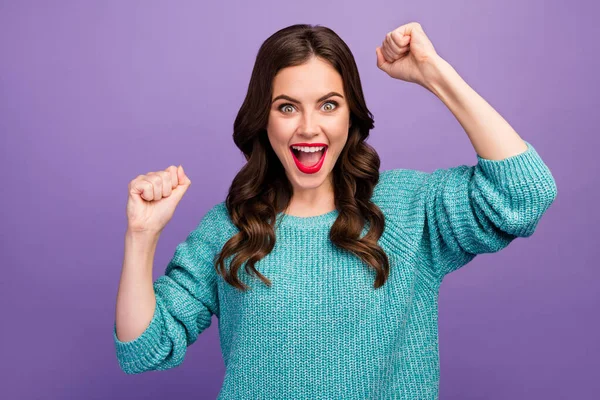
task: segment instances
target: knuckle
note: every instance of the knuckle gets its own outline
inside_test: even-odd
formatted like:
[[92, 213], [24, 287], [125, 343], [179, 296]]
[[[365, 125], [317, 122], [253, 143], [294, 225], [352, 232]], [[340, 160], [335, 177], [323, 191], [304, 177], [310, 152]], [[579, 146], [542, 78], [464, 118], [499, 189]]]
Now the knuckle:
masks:
[[167, 184], [167, 186], [171, 187], [171, 173], [167, 171], [163, 171], [163, 172], [161, 175], [163, 179], [163, 182]]

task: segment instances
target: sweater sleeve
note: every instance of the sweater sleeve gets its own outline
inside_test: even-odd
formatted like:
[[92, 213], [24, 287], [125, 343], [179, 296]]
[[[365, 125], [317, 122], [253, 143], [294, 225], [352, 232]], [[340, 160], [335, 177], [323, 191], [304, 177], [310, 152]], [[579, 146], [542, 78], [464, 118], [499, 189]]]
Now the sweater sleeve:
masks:
[[116, 332], [116, 320], [113, 326], [113, 336], [118, 361], [121, 368], [126, 374], [135, 374], [153, 370], [165, 370], [178, 366], [183, 362], [187, 347], [194, 343], [201, 332], [210, 326], [212, 314], [219, 315], [219, 306], [217, 292], [217, 275], [213, 262], [217, 249], [211, 241], [217, 227], [213, 209], [206, 214], [196, 229], [189, 233], [185, 241], [177, 245], [174, 255], [166, 267], [165, 273], [156, 279], [153, 284], [156, 301], [155, 313], [149, 325], [141, 335], [135, 339], [125, 342], [118, 339]]
[[439, 169], [424, 176], [422, 191], [424, 198], [425, 220], [425, 236], [431, 248], [433, 273], [440, 278], [466, 264], [478, 254], [496, 252], [504, 248], [517, 237], [527, 237], [532, 235], [541, 217], [553, 202], [557, 194], [557, 186], [550, 171], [531, 144], [526, 142], [527, 148], [524, 152], [501, 160], [492, 160], [483, 158], [477, 155], [477, 165], [471, 166], [463, 165], [447, 169]]

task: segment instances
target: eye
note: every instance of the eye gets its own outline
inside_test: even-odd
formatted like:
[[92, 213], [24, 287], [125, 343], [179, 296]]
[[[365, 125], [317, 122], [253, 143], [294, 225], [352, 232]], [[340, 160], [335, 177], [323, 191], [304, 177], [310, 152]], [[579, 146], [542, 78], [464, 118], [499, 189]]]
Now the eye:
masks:
[[329, 102], [324, 103], [324, 105], [329, 104], [331, 104], [335, 106], [334, 110], [336, 107], [337, 109], [338, 103], [334, 101], [327, 101]]
[[[285, 106], [286, 107], [290, 107], [294, 108], [294, 105], [293, 105], [289, 103], [283, 103], [285, 104], [281, 104], [278, 108], [278, 110], [282, 111], [284, 113], [288, 113], [284, 111]], [[333, 109], [337, 108], [338, 104], [336, 101], [328, 101], [323, 104], [324, 106], [327, 104], [332, 104], [335, 108], [331, 109], [331, 108], [328, 110], [333, 110]]]
[[289, 103], [285, 103], [281, 105], [277, 108], [284, 113], [286, 113], [286, 112], [282, 110], [285, 107], [293, 107], [293, 105]]

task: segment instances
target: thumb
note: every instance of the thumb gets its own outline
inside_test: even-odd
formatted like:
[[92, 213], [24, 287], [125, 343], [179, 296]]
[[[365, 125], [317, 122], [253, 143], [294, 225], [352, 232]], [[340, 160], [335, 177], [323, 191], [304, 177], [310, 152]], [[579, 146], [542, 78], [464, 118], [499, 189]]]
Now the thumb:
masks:
[[376, 49], [377, 63], [377, 67], [387, 72], [386, 70], [386, 66], [388, 63], [385, 59], [381, 51], [380, 47], [377, 47]]
[[182, 166], [180, 165], [177, 169], [178, 182], [178, 186], [173, 190], [172, 195], [178, 203], [179, 202], [191, 184], [191, 180], [187, 176], [184, 171]]
[[179, 185], [183, 185], [188, 186], [191, 184], [191, 181], [187, 176], [184, 171], [182, 166], [180, 164], [177, 170]]

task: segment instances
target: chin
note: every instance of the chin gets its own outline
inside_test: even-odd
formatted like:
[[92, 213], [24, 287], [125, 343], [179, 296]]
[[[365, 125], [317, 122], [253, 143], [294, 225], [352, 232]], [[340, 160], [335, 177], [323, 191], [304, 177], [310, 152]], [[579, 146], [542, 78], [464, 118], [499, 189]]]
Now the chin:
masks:
[[290, 181], [294, 187], [301, 189], [312, 189], [317, 188], [321, 186], [326, 182], [326, 178], [331, 174], [326, 174], [324, 170], [319, 171], [318, 173], [312, 174], [305, 174], [301, 172], [296, 170], [297, 171], [289, 171], [287, 176]]

